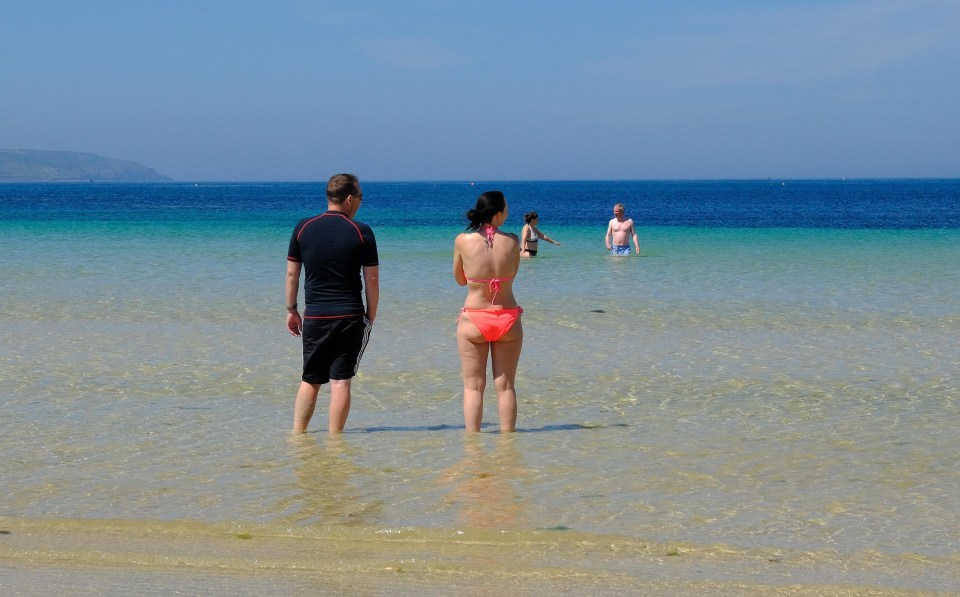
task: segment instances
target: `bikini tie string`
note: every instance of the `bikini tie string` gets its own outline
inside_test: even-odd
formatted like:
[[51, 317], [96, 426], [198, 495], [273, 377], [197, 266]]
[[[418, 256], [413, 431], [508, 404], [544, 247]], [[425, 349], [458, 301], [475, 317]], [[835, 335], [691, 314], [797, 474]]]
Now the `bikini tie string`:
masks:
[[487, 224], [482, 227], [482, 233], [486, 236], [486, 240], [488, 248], [492, 248], [495, 235], [497, 231], [497, 227]]
[[493, 293], [491, 299], [491, 303], [494, 303], [498, 292], [499, 292], [501, 279], [497, 278], [494, 278], [489, 281], [489, 290]]

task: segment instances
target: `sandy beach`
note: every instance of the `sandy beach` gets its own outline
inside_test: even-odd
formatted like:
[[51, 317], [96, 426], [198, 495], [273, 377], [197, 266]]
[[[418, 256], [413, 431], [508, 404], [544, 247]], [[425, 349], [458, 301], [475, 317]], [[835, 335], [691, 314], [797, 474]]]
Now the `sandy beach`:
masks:
[[543, 532], [518, 536], [496, 532], [430, 533], [407, 531], [339, 534], [335, 531], [308, 533], [273, 526], [113, 521], [29, 521], [0, 518], [0, 582], [6, 595], [171, 594], [289, 595], [300, 594], [456, 594], [460, 595], [585, 593], [599, 595], [635, 594], [654, 595], [818, 595], [847, 596], [944, 595], [950, 593], [896, 588], [907, 579], [920, 578], [945, 584], [960, 582], [956, 560], [913, 557], [894, 558], [868, 552], [831, 559], [780, 551], [648, 544], [611, 537]]

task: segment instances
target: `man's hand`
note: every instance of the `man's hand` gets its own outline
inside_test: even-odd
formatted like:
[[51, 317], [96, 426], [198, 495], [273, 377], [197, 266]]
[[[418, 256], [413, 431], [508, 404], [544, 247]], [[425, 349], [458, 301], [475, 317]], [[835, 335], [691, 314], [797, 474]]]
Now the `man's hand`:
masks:
[[300, 314], [296, 311], [289, 311], [287, 315], [286, 323], [289, 333], [296, 337], [300, 337], [302, 329], [302, 320]]

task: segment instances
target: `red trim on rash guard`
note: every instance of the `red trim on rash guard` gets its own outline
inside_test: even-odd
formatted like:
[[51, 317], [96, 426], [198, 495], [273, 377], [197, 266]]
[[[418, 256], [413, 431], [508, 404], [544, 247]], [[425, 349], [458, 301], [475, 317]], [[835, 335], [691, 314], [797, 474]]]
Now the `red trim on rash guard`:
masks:
[[326, 214], [322, 214], [311, 219], [304, 223], [297, 235], [297, 239], [299, 242], [300, 237], [307, 226], [325, 215]]
[[327, 212], [309, 220], [303, 225], [297, 235], [298, 242], [303, 232], [310, 224], [319, 219], [326, 216], [338, 216], [344, 219], [355, 228], [362, 243], [365, 244], [365, 240], [358, 226], [351, 219], [340, 212], [332, 212], [334, 213]]
[[362, 233], [356, 223], [352, 221], [353, 220], [345, 216], [341, 215], [341, 216], [345, 219], [354, 227], [357, 232], [362, 244], [366, 244], [364, 239]]

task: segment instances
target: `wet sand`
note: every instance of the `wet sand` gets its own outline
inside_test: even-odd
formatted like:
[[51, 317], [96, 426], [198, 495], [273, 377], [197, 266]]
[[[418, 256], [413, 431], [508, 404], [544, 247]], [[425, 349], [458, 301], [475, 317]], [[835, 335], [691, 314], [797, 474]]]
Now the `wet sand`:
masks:
[[[133, 521], [65, 521], [0, 519], [0, 584], [5, 595], [194, 594], [262, 595], [325, 594], [384, 595], [408, 594], [467, 595], [513, 594], [668, 595], [834, 595], [839, 596], [950, 595], [949, 587], [960, 587], [957, 562], [918, 557], [895, 557], [864, 553], [827, 559], [810, 554], [676, 545], [659, 545], [595, 535], [544, 532], [522, 536], [491, 531], [435, 533], [414, 530], [342, 532], [334, 529], [315, 532], [272, 526]], [[945, 589], [922, 591], [897, 586], [921, 578]]]

